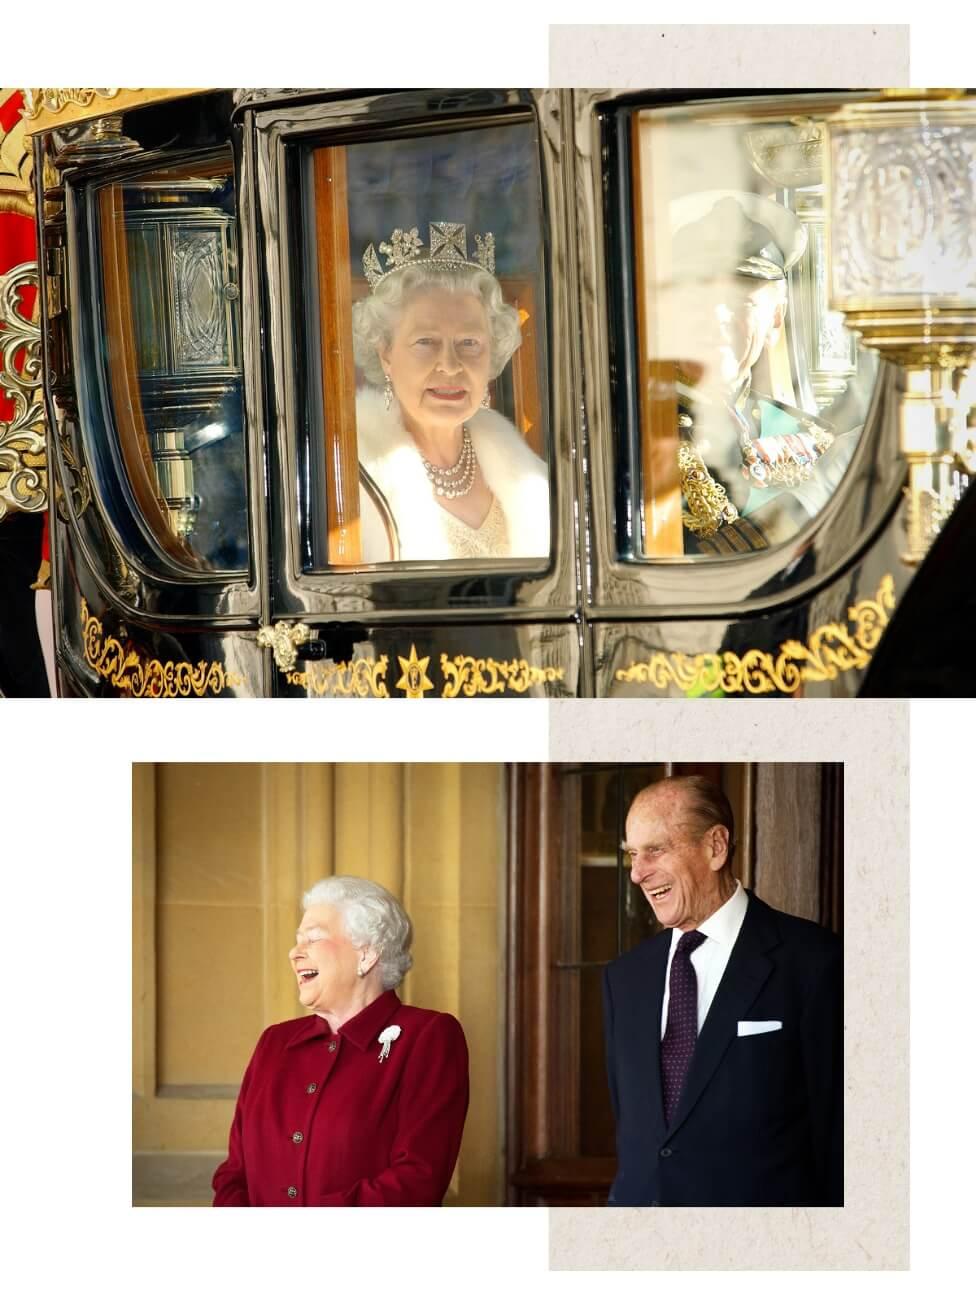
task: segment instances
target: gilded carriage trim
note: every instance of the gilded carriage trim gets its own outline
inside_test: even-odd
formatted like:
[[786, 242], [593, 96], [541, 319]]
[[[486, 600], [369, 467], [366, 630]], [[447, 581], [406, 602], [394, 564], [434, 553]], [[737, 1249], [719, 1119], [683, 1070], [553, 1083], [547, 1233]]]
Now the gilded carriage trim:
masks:
[[283, 674], [293, 671], [298, 657], [297, 648], [308, 642], [310, 635], [309, 627], [303, 623], [294, 624], [288, 621], [281, 621], [274, 624], [260, 627], [257, 636], [258, 645], [265, 648], [271, 648], [276, 665]]
[[96, 99], [109, 100], [114, 99], [119, 93], [119, 88], [24, 88], [21, 92], [23, 96], [22, 116], [30, 121], [39, 117], [42, 111], [57, 115], [72, 106], [89, 109]]
[[59, 517], [66, 522], [71, 518], [65, 498], [65, 487], [75, 517], [80, 518], [91, 503], [92, 493], [90, 480], [87, 468], [79, 462], [74, 453], [69, 436], [58, 426], [57, 434], [64, 471], [64, 481], [55, 481], [55, 500]]
[[26, 134], [33, 134], [63, 128], [104, 116], [110, 113], [117, 114], [151, 104], [200, 93], [200, 89], [180, 88], [102, 89], [22, 89], [24, 104], [21, 115]]
[[81, 607], [84, 653], [87, 664], [100, 676], [121, 692], [138, 697], [162, 698], [218, 695], [226, 689], [238, 687], [246, 683], [246, 676], [225, 671], [221, 662], [166, 662], [141, 656], [134, 648], [123, 645], [117, 638], [106, 636], [101, 621], [90, 613], [86, 600], [82, 599]]
[[793, 639], [782, 642], [776, 655], [754, 648], [741, 655], [732, 652], [695, 654], [653, 652], [647, 661], [633, 663], [614, 672], [617, 683], [645, 683], [662, 690], [674, 684], [685, 693], [706, 694], [720, 691], [725, 694], [746, 693], [758, 695], [774, 692], [793, 694], [803, 682], [826, 682], [849, 670], [866, 668], [895, 607], [894, 578], [886, 573], [874, 598], [864, 598], [847, 609], [851, 627], [833, 621], [815, 629], [805, 644]]
[[13, 405], [13, 417], [0, 425], [0, 520], [10, 511], [38, 512], [47, 507], [48, 487], [43, 405], [41, 388], [40, 327], [23, 313], [23, 290], [38, 287], [37, 263], [25, 262], [0, 275], [0, 389]]
[[288, 684], [305, 689], [309, 694], [317, 696], [354, 697], [373, 697], [386, 698], [391, 696], [385, 683], [389, 660], [385, 653], [376, 661], [366, 658], [355, 658], [348, 662], [329, 664], [317, 662], [308, 663], [304, 669], [286, 674]]
[[522, 694], [533, 686], [561, 681], [566, 671], [563, 667], [543, 667], [533, 666], [523, 658], [500, 661], [490, 657], [455, 656], [452, 660], [442, 653], [440, 659], [441, 670], [446, 680], [441, 696], [452, 698], [462, 693], [466, 696], [497, 694], [507, 690]]

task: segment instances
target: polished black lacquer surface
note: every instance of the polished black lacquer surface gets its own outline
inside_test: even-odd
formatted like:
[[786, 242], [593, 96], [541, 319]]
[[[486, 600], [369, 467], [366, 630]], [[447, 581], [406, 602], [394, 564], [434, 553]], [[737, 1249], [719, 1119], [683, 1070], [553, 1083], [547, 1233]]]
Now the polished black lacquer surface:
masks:
[[[779, 543], [729, 557], [651, 552], [647, 531], [638, 296], [631, 123], [675, 104], [632, 93], [505, 90], [371, 93], [243, 91], [204, 95], [123, 113], [122, 134], [132, 147], [116, 153], [68, 153], [54, 135], [39, 138], [35, 169], [45, 257], [45, 388], [59, 501], [51, 535], [61, 690], [79, 695], [364, 697], [595, 696], [855, 696], [867, 686], [875, 696], [972, 691], [969, 664], [920, 630], [947, 625], [947, 599], [967, 568], [968, 496], [920, 569], [903, 561], [904, 462], [898, 450], [896, 370], [880, 364], [869, 400], [859, 387], [857, 432], [846, 467], [813, 511]], [[499, 257], [499, 280], [529, 286], [535, 332], [531, 375], [500, 377], [492, 397], [510, 421], [531, 389], [534, 445], [550, 475], [549, 558], [336, 564], [329, 559], [327, 496], [336, 466], [325, 449], [330, 416], [319, 364], [329, 284], [319, 257], [311, 157], [323, 148], [344, 149], [353, 171], [346, 233], [353, 263], [376, 221], [427, 220], [424, 191], [442, 201], [449, 171], [469, 177], [474, 195], [463, 219], [509, 237], [513, 250]], [[770, 116], [770, 97], [697, 96], [686, 107]], [[774, 104], [777, 121], [822, 110], [845, 96], [792, 96]], [[802, 376], [804, 335], [791, 334], [790, 365]], [[510, 162], [510, 198], [529, 209], [508, 211], [503, 180]], [[362, 291], [347, 263], [343, 291]]]

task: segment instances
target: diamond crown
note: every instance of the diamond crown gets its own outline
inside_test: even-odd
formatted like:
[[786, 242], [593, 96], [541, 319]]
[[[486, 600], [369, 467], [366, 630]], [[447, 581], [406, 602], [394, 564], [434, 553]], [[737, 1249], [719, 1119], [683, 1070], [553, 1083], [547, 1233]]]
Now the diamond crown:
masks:
[[363, 255], [363, 265], [370, 288], [373, 292], [380, 281], [403, 268], [420, 263], [428, 263], [442, 269], [456, 269], [466, 266], [482, 269], [493, 274], [495, 269], [495, 241], [492, 233], [474, 235], [476, 248], [473, 259], [468, 256], [466, 227], [463, 223], [445, 222], [430, 222], [429, 227], [429, 252], [424, 256], [424, 245], [416, 226], [409, 230], [395, 229], [389, 242], [380, 242], [379, 249], [388, 262], [384, 269], [373, 243], [369, 244]]

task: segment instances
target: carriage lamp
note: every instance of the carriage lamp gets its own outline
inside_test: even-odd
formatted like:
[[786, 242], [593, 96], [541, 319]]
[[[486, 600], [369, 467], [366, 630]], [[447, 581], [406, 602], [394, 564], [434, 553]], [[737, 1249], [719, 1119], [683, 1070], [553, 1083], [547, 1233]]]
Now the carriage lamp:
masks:
[[827, 121], [828, 255], [831, 307], [844, 313], [848, 326], [861, 334], [861, 341], [898, 366], [897, 413], [900, 447], [907, 463], [905, 563], [919, 564], [976, 471], [976, 199], [976, 101], [960, 91], [896, 91], [879, 101], [845, 106]]

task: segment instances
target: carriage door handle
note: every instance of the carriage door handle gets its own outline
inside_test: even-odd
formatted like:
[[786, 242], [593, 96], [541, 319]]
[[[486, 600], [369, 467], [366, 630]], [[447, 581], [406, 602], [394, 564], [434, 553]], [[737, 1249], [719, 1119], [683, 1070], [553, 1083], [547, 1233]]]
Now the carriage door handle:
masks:
[[272, 649], [275, 663], [281, 673], [288, 673], [293, 670], [299, 656], [299, 649], [309, 643], [310, 631], [306, 624], [281, 621], [273, 625], [264, 625], [259, 627], [257, 638], [259, 646]]

